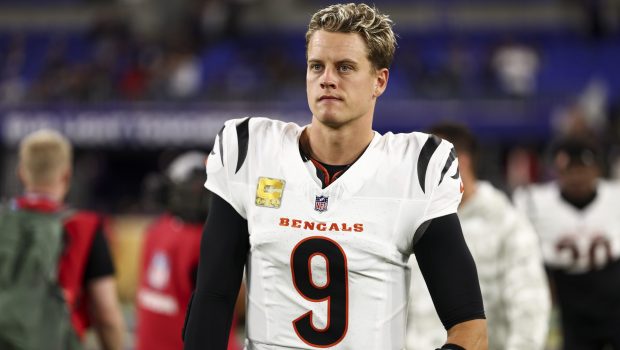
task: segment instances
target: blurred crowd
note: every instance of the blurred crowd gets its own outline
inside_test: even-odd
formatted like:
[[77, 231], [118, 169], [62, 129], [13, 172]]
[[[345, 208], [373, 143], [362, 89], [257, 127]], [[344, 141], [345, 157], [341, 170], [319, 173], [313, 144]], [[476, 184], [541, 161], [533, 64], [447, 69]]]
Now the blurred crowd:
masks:
[[[304, 98], [304, 76], [303, 37], [301, 33], [293, 39], [283, 35], [251, 35], [240, 37], [226, 36], [208, 39], [197, 30], [188, 25], [170, 29], [175, 33], [156, 40], [143, 40], [134, 36], [124, 22], [114, 19], [100, 21], [89, 33], [69, 34], [15, 34], [8, 36], [4, 42], [6, 48], [0, 51], [0, 101], [7, 103], [36, 102], [77, 102], [90, 103], [124, 101], [207, 101], [278, 99], [283, 97]], [[541, 94], [552, 95], [558, 92], [552, 86], [546, 89], [537, 87], [541, 72], [556, 63], [544, 57], [544, 49], [511, 36], [496, 38], [485, 38], [484, 43], [469, 46], [467, 40], [454, 40], [443, 36], [427, 38], [422, 43], [403, 32], [402, 49], [395, 62], [394, 69], [401, 71], [391, 92], [397, 98], [526, 98]], [[28, 48], [38, 35], [46, 50], [37, 58], [28, 58], [36, 52]]]
[[[165, 15], [160, 14], [154, 30], [144, 29], [147, 15], [141, 8], [125, 13], [117, 11], [102, 12], [89, 29], [68, 31], [0, 32], [0, 102], [9, 103], [36, 102], [84, 102], [89, 103], [127, 101], [213, 101], [294, 98], [303, 100], [304, 86], [303, 27], [294, 33], [278, 33], [244, 28], [241, 21], [244, 10], [252, 1], [230, 1], [202, 0], [181, 2], [179, 6], [153, 6]], [[523, 98], [555, 95], [572, 92], [594, 71], [604, 76], [613, 65], [614, 58], [620, 55], [617, 31], [604, 25], [599, 7], [583, 6], [590, 20], [584, 32], [559, 34], [552, 28], [548, 32], [528, 33], [525, 28], [514, 32], [475, 31], [471, 33], [457, 33], [444, 30], [417, 33], [406, 30], [399, 32], [400, 49], [394, 64], [394, 70], [400, 70], [388, 96], [400, 98]], [[567, 69], [578, 69], [573, 80], [562, 76]], [[584, 47], [596, 53], [589, 56], [580, 54]], [[567, 79], [565, 86], [552, 82]], [[617, 84], [613, 84], [613, 94], [618, 94]]]

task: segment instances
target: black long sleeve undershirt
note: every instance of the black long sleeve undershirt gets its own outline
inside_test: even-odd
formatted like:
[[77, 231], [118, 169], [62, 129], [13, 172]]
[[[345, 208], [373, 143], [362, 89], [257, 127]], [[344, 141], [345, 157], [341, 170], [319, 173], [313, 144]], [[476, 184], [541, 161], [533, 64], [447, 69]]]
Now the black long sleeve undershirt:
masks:
[[[185, 350], [226, 350], [234, 307], [249, 249], [249, 243], [247, 222], [228, 203], [215, 194], [212, 199], [209, 216], [203, 232], [196, 290], [188, 310], [186, 327], [184, 332]], [[473, 319], [485, 318], [475, 265], [465, 243], [458, 218], [455, 213], [442, 217], [433, 219], [413, 249], [441, 320], [447, 329], [458, 323]]]
[[225, 350], [227, 346], [234, 308], [243, 275], [243, 271], [249, 249], [249, 239], [247, 221], [240, 216], [227, 202], [217, 195], [213, 195], [209, 213], [203, 232], [201, 240], [200, 255], [196, 285], [196, 289], [187, 312], [184, 336], [184, 350]]
[[457, 213], [432, 219], [423, 235], [414, 247], [414, 252], [419, 266], [428, 288], [437, 312], [445, 328], [449, 329], [459, 323], [475, 319], [484, 319], [485, 317], [482, 298], [475, 264], [464, 239]]

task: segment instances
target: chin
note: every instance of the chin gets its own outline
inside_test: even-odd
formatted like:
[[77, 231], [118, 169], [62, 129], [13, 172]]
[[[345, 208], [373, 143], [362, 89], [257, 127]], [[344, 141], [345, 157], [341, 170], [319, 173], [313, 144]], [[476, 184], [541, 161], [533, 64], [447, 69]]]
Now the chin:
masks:
[[586, 199], [592, 195], [593, 191], [590, 190], [585, 188], [572, 188], [572, 189], [565, 192], [566, 196], [574, 200], [582, 200]]
[[347, 122], [344, 118], [331, 114], [319, 114], [316, 118], [321, 124], [334, 128], [341, 126]]

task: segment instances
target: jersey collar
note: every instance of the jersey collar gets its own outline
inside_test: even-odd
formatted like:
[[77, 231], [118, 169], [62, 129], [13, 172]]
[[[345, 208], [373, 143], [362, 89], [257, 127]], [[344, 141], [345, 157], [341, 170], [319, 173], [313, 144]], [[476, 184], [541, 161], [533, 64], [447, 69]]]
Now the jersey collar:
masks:
[[62, 209], [63, 205], [62, 203], [52, 199], [48, 196], [43, 194], [29, 192], [21, 196], [17, 197], [13, 200], [13, 206], [17, 209], [29, 210], [34, 211], [47, 213], [51, 213], [56, 212]]
[[378, 132], [374, 131], [374, 136], [367, 148], [362, 154], [341, 176], [323, 189], [320, 182], [308, 168], [300, 155], [299, 148], [299, 140], [303, 131], [307, 126], [297, 128], [295, 134], [288, 138], [283, 144], [285, 154], [287, 154], [287, 159], [292, 159], [293, 163], [291, 167], [287, 167], [288, 170], [293, 172], [294, 178], [305, 184], [314, 192], [318, 194], [328, 194], [337, 190], [335, 187], [343, 186], [347, 188], [347, 192], [354, 193], [362, 186], [366, 178], [374, 176], [378, 159], [378, 155], [375, 148], [382, 138]]

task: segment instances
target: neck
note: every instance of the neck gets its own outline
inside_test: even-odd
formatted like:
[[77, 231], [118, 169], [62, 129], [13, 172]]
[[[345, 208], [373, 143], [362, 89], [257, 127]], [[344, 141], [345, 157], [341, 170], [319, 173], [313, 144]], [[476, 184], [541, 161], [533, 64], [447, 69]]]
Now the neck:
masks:
[[565, 191], [561, 191], [561, 195], [564, 200], [575, 207], [579, 209], [583, 209], [593, 202], [597, 195], [597, 191], [595, 187], [590, 193], [580, 195], [576, 195], [569, 193]]
[[368, 146], [374, 137], [374, 133], [370, 124], [356, 127], [349, 127], [331, 128], [321, 124], [313, 118], [312, 124], [307, 128], [302, 135], [301, 142], [306, 152], [313, 158], [323, 163], [331, 165], [346, 165], [351, 164], [357, 160]]
[[65, 192], [62, 188], [47, 186], [28, 186], [24, 189], [27, 194], [31, 194], [40, 195], [57, 202], [62, 202], [65, 196]]

